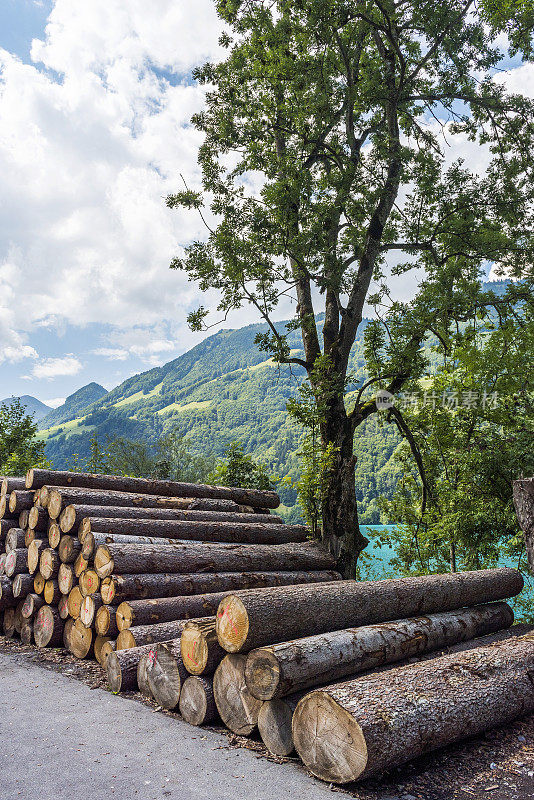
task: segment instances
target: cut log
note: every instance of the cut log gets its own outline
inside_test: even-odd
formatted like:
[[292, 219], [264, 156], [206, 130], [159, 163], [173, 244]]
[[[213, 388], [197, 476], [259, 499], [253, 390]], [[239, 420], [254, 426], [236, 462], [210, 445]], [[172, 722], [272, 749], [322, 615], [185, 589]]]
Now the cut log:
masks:
[[45, 604], [44, 598], [40, 595], [33, 593], [29, 593], [26, 598], [25, 598], [21, 613], [23, 618], [28, 619], [33, 619], [33, 618], [41, 607]]
[[7, 555], [4, 568], [7, 576], [10, 577], [20, 573], [24, 574], [28, 572], [27, 561], [28, 552], [25, 547], [10, 551]]
[[110, 653], [115, 651], [116, 642], [110, 639], [102, 645], [101, 657], [102, 661], [101, 662], [103, 667], [106, 668], [107, 659]]
[[55, 579], [50, 579], [46, 581], [44, 589], [43, 594], [45, 601], [48, 605], [57, 605], [62, 595], [58, 585], [58, 581]]
[[179, 710], [184, 720], [190, 724], [197, 726], [211, 723], [217, 716], [217, 710], [214, 697], [213, 688], [213, 678], [204, 676], [189, 675], [183, 683], [181, 690], [179, 704]]
[[30, 545], [32, 541], [33, 541], [37, 538], [38, 534], [34, 529], [27, 528], [25, 531], [24, 546], [28, 549]]
[[116, 694], [122, 691], [128, 691], [137, 689], [137, 668], [140, 657], [151, 650], [152, 644], [125, 650], [116, 650], [108, 654], [106, 665], [106, 674], [109, 686], [111, 691]]
[[105, 491], [66, 487], [48, 487], [47, 508], [49, 515], [52, 519], [57, 519], [65, 508], [70, 505], [82, 505], [133, 508], [151, 508], [207, 511], [229, 513], [251, 513], [255, 510], [249, 506], [240, 505], [228, 500], [160, 497], [159, 495], [150, 495], [112, 491]]
[[24, 620], [22, 616], [22, 608], [24, 604], [24, 599], [19, 599], [15, 608], [15, 631], [20, 635], [21, 626]]
[[428, 616], [330, 632], [251, 651], [248, 655], [245, 676], [248, 688], [255, 697], [264, 701], [282, 697], [304, 689], [334, 682], [342, 678], [422, 653], [447, 647], [460, 641], [465, 641], [512, 626], [514, 617], [512, 609], [505, 603], [501, 602], [458, 611], [438, 613]]
[[89, 564], [88, 560], [84, 558], [81, 552], [77, 557], [74, 563], [74, 574], [78, 579], [82, 573], [88, 568]]
[[49, 520], [49, 516], [47, 510], [41, 506], [34, 505], [29, 511], [28, 518], [28, 527], [41, 532], [47, 530]]
[[63, 635], [64, 621], [60, 618], [56, 608], [44, 604], [39, 610], [34, 621], [34, 636], [35, 642], [38, 648], [42, 648], [48, 646], [60, 646], [63, 639]]
[[39, 571], [34, 576], [34, 592], [37, 594], [43, 594], [44, 588], [46, 581], [44, 577], [43, 577]]
[[202, 622], [197, 620], [187, 623], [181, 635], [181, 648], [182, 660], [187, 671], [194, 675], [211, 675], [225, 656], [225, 652], [219, 645], [216, 632], [215, 620], [214, 618], [208, 622]]
[[18, 519], [14, 518], [2, 518], [0, 521], [0, 536], [5, 536], [9, 530], [15, 527], [20, 527], [19, 524]]
[[74, 586], [70, 592], [68, 598], [68, 610], [70, 617], [75, 620], [79, 618], [81, 610], [81, 606], [83, 601], [83, 596], [78, 586]]
[[[283, 524], [283, 520], [276, 514], [263, 514], [222, 511], [203, 511], [187, 509], [163, 508], [141, 508], [120, 506], [102, 506], [73, 504], [65, 507], [60, 516], [60, 527], [63, 532], [67, 533], [74, 529], [78, 529], [80, 541], [83, 541], [84, 533], [88, 530], [92, 530], [92, 518], [123, 519], [202, 521], [210, 522], [217, 521], [235, 522], [244, 523], [249, 522], [275, 524]], [[84, 519], [88, 520], [82, 525]]]
[[3, 478], [1, 485], [0, 492], [0, 496], [10, 495], [12, 491], [17, 490], [24, 490], [26, 487], [26, 482], [24, 477], [13, 477], [9, 476]]
[[513, 497], [515, 509], [519, 523], [524, 535], [526, 547], [528, 565], [531, 572], [534, 576], [534, 477], [529, 479], [517, 480], [513, 482]]
[[254, 507], [277, 508], [280, 504], [279, 496], [275, 492], [252, 489], [232, 488], [198, 484], [191, 484], [174, 481], [149, 479], [63, 471], [53, 471], [41, 469], [30, 469], [26, 476], [26, 487], [34, 490], [46, 485], [76, 486], [86, 488], [133, 492], [174, 497], [224, 499]]
[[9, 513], [9, 498], [5, 496], [0, 496], [0, 519], [4, 519]]
[[27, 561], [29, 573], [33, 575], [38, 570], [40, 558], [42, 553], [46, 548], [46, 541], [39, 539], [34, 539], [28, 547]]
[[25, 531], [20, 528], [12, 528], [7, 534], [5, 540], [5, 545], [6, 553], [19, 548], [22, 549], [26, 547], [25, 540]]
[[81, 592], [84, 597], [98, 591], [100, 583], [100, 580], [96, 572], [92, 569], [85, 569], [79, 577], [79, 587]]
[[74, 584], [74, 568], [69, 564], [61, 563], [58, 572], [58, 583], [61, 594], [68, 595]]
[[179, 637], [186, 623], [186, 620], [175, 620], [165, 623], [161, 623], [157, 625], [135, 626], [129, 629], [121, 631], [117, 637], [116, 650], [131, 649], [146, 644], [151, 644], [163, 641], [167, 641]]
[[83, 542], [88, 532], [116, 535], [155, 537], [178, 540], [258, 544], [277, 544], [305, 542], [309, 535], [309, 531], [305, 526], [299, 525], [268, 524], [259, 522], [241, 522], [235, 517], [230, 521], [197, 521], [166, 519], [124, 519], [88, 518], [83, 521], [79, 535]]
[[9, 510], [11, 514], [18, 514], [24, 510], [29, 510], [33, 507], [34, 499], [34, 491], [17, 490], [13, 490], [9, 496]]
[[96, 636], [94, 642], [94, 652], [95, 658], [101, 666], [105, 666], [104, 655], [104, 645], [111, 641], [108, 637]]
[[102, 606], [102, 601], [100, 595], [96, 593], [85, 596], [82, 602], [80, 613], [80, 620], [85, 627], [92, 627], [97, 610]]
[[161, 573], [171, 572], [184, 573], [203, 571], [221, 572], [226, 571], [234, 572], [248, 570], [258, 570], [267, 567], [271, 570], [320, 570], [333, 568], [335, 564], [334, 558], [316, 543], [303, 543], [275, 545], [263, 545], [182, 542], [171, 545], [163, 546], [148, 545], [112, 544], [102, 546], [97, 549], [94, 560], [96, 572], [102, 579], [115, 572], [124, 574]]
[[54, 522], [50, 522], [48, 529], [48, 538], [49, 546], [54, 549], [58, 548], [59, 544], [61, 540], [61, 531], [58, 524]]
[[23, 619], [20, 629], [20, 636], [22, 644], [26, 645], [30, 645], [32, 643], [33, 633], [33, 622], [27, 619]]
[[115, 640], [119, 632], [116, 620], [116, 615], [117, 607], [108, 605], [104, 605], [97, 609], [95, 620], [95, 628], [98, 635], [111, 637]]
[[136, 546], [143, 544], [157, 545], [159, 546], [174, 545], [176, 540], [169, 538], [152, 537], [148, 536], [134, 535], [109, 534], [96, 532], [88, 532], [85, 536], [83, 542], [80, 546], [82, 555], [85, 559], [90, 560], [93, 556], [99, 546], [113, 543], [122, 544], [132, 544]]
[[294, 749], [292, 730], [292, 720], [294, 711], [298, 702], [303, 695], [302, 692], [282, 699], [276, 699], [263, 702], [258, 715], [258, 730], [265, 747], [274, 755], [286, 757], [290, 755]]
[[0, 554], [0, 576], [5, 575], [5, 563], [7, 556], [8, 555], [4, 552], [4, 553]]
[[236, 573], [232, 572], [212, 573], [194, 573], [187, 575], [174, 574], [128, 575], [114, 575], [104, 579], [101, 585], [102, 597], [105, 603], [120, 602], [131, 599], [146, 599], [210, 593], [280, 585], [295, 585], [301, 583], [327, 582], [342, 579], [338, 572], [332, 571], [319, 571], [313, 572], [297, 571], [291, 572], [279, 571], [277, 572], [252, 572]]
[[13, 581], [5, 575], [0, 577], [0, 610], [16, 606], [19, 598], [15, 597], [13, 590]]
[[177, 709], [182, 684], [185, 680], [188, 674], [182, 662], [180, 650], [180, 637], [167, 642], [155, 644], [146, 656], [145, 660], [147, 681], [151, 693], [158, 705], [169, 710]]
[[18, 526], [23, 529], [26, 529], [28, 526], [29, 515], [29, 511], [28, 510], [24, 510], [19, 513], [18, 518]]
[[329, 782], [346, 783], [388, 770], [423, 754], [513, 720], [519, 716], [534, 711], [534, 635], [530, 634], [493, 645], [450, 655], [391, 670], [384, 674], [362, 677], [308, 693], [298, 704], [293, 717], [293, 736], [297, 751], [307, 768], [315, 775]]
[[245, 680], [245, 672], [246, 656], [232, 654], [225, 657], [215, 671], [213, 682], [214, 697], [219, 714], [224, 724], [233, 732], [239, 735], [246, 736], [250, 735], [256, 727], [260, 708], [263, 702], [253, 697], [248, 690]]
[[93, 640], [93, 633], [92, 629], [85, 627], [79, 617], [74, 622], [69, 634], [69, 651], [76, 657], [80, 659], [89, 658], [94, 655]]
[[7, 638], [12, 638], [15, 632], [15, 607], [9, 607], [4, 609], [3, 616], [3, 635]]
[[39, 563], [39, 571], [46, 581], [54, 577], [58, 574], [60, 562], [58, 552], [50, 548], [45, 548], [41, 553]]
[[39, 500], [39, 505], [46, 510], [47, 510], [49, 498], [49, 487], [43, 486], [38, 490]]
[[72, 617], [68, 617], [64, 622], [63, 639], [63, 644], [64, 648], [70, 652], [70, 638], [72, 629], [74, 625], [75, 621]]
[[125, 601], [118, 606], [116, 618], [118, 630], [123, 631], [135, 626], [141, 626], [154, 625], [175, 620], [183, 620], [208, 616], [215, 616], [220, 601], [224, 595], [223, 593], [143, 600]]
[[148, 680], [147, 667], [147, 660], [151, 655], [152, 651], [151, 650], [140, 657], [137, 667], [137, 684], [138, 690], [145, 698], [152, 698], [152, 694]]
[[69, 617], [68, 602], [68, 594], [64, 592], [61, 596], [58, 602], [58, 612], [61, 619], [65, 620]]
[[248, 590], [237, 595], [229, 595], [221, 601], [217, 614], [217, 631], [220, 644], [229, 652], [247, 651], [261, 646], [334, 630], [365, 625], [422, 614], [453, 610], [463, 607], [500, 600], [518, 594], [523, 587], [523, 578], [517, 570], [505, 568], [364, 582], [349, 580], [309, 587], [299, 586]]
[[13, 580], [13, 595], [17, 598], [24, 598], [33, 590], [33, 576], [28, 574], [22, 574], [18, 573]]
[[60, 540], [58, 551], [60, 561], [64, 563], [73, 563], [78, 555], [82, 550], [82, 546], [79, 541], [72, 536], [68, 535], [63, 535]]

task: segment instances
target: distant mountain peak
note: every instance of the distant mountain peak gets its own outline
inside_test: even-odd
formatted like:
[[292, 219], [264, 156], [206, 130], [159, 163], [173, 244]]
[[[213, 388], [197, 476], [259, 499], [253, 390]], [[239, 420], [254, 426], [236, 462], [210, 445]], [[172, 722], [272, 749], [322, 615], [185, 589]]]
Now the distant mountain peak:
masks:
[[27, 395], [21, 395], [19, 396], [15, 395], [0, 401], [0, 404], [5, 404], [9, 405], [13, 399], [19, 399], [22, 406], [25, 407], [27, 414], [33, 416], [35, 422], [39, 421], [47, 415], [52, 410], [50, 406], [48, 406], [33, 396]]
[[91, 382], [77, 390], [72, 394], [66, 398], [65, 403], [57, 408], [52, 410], [40, 419], [39, 428], [44, 429], [56, 426], [80, 416], [85, 409], [103, 398], [108, 392], [103, 386], [95, 382]]

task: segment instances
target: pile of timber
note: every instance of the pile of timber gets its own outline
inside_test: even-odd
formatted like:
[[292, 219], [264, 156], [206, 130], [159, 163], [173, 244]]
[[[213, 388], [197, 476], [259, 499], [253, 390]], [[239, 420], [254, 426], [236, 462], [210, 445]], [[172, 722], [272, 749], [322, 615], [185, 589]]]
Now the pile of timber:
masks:
[[78, 658], [96, 657], [102, 664], [115, 648], [130, 647], [132, 643], [160, 641], [164, 631], [176, 631], [180, 621], [213, 613], [224, 592], [254, 587], [339, 580], [333, 558], [310, 540], [305, 526], [284, 524], [280, 517], [270, 512], [281, 503], [275, 492], [115, 476], [33, 469], [23, 478], [4, 478], [0, 506], [2, 555], [0, 562], [4, 635], [20, 634], [23, 641], [42, 647], [63, 645]]

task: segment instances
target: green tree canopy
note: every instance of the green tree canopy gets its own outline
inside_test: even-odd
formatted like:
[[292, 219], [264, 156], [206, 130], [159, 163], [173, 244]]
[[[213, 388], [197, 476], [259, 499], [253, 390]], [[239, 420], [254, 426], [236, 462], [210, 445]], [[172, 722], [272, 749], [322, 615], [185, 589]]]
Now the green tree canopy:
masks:
[[44, 465], [44, 443], [36, 439], [37, 427], [32, 416], [28, 415], [17, 397], [9, 403], [3, 403], [0, 407], [0, 474], [7, 475], [24, 475], [29, 468]]

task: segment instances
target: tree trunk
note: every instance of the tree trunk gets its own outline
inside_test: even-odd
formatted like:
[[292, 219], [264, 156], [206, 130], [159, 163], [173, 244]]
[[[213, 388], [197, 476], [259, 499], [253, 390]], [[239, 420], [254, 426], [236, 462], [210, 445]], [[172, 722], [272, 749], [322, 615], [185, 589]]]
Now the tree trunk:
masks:
[[113, 534], [94, 532], [96, 533], [88, 532], [85, 536], [83, 542], [80, 546], [82, 555], [86, 560], [90, 560], [99, 547], [108, 544], [132, 544], [136, 546], [144, 544], [148, 544], [160, 546], [173, 545], [176, 543], [176, 539], [154, 537], [138, 535], [131, 535]]
[[21, 627], [24, 620], [22, 616], [22, 608], [24, 604], [24, 600], [19, 599], [15, 608], [15, 631], [20, 634]]
[[358, 555], [368, 545], [368, 539], [361, 534], [359, 527], [355, 483], [355, 471], [356, 459], [353, 454], [354, 436], [353, 422], [347, 418], [343, 402], [342, 399], [330, 409], [327, 419], [322, 426], [323, 447], [334, 445], [334, 462], [326, 477], [326, 489], [322, 515], [322, 541], [336, 560], [338, 569], [345, 578], [355, 578]]
[[24, 598], [33, 590], [33, 576], [29, 574], [24, 574], [18, 573], [13, 580], [13, 595], [17, 598]]
[[107, 679], [110, 690], [116, 694], [122, 691], [128, 691], [137, 689], [137, 669], [139, 661], [142, 655], [146, 654], [152, 649], [152, 643], [147, 645], [125, 650], [115, 650], [109, 654], [105, 666]]
[[8, 555], [4, 552], [0, 554], [0, 576], [5, 574], [5, 564], [7, 556]]
[[151, 644], [172, 639], [180, 636], [187, 620], [183, 619], [155, 625], [136, 626], [119, 632], [117, 639], [117, 650], [130, 649], [146, 644]]
[[161, 546], [152, 545], [112, 544], [99, 547], [96, 552], [94, 560], [95, 568], [99, 577], [104, 578], [115, 572], [127, 574], [158, 573], [176, 572], [181, 574], [206, 570], [215, 572], [228, 571], [258, 570], [267, 567], [271, 570], [315, 570], [330, 569], [334, 567], [334, 559], [317, 543], [307, 543], [272, 545], [260, 545], [209, 543], [189, 543], [181, 542], [173, 545]]
[[81, 536], [83, 542], [89, 531], [107, 535], [120, 535], [148, 537], [158, 537], [173, 540], [262, 544], [281, 544], [295, 542], [305, 542], [309, 534], [308, 528], [301, 525], [268, 524], [255, 522], [239, 522], [235, 517], [230, 521], [204, 521], [141, 519], [121, 519], [91, 518], [83, 521]]
[[391, 670], [384, 674], [362, 677], [308, 693], [298, 704], [293, 719], [293, 735], [297, 751], [308, 769], [315, 775], [329, 782], [344, 783], [382, 772], [428, 752], [509, 722], [526, 713], [534, 711], [534, 635], [530, 634], [488, 647], [477, 648], [461, 654], [457, 653]]
[[31, 574], [35, 574], [39, 567], [40, 556], [46, 548], [46, 541], [39, 539], [34, 539], [28, 547], [27, 561], [29, 573]]
[[29, 510], [33, 507], [34, 501], [34, 491], [15, 490], [11, 492], [9, 499], [9, 510], [11, 514], [18, 514], [24, 510]]
[[110, 653], [115, 651], [116, 646], [116, 642], [111, 639], [107, 641], [102, 645], [101, 657], [102, 661], [101, 662], [103, 667], [106, 668], [107, 660]]
[[292, 730], [292, 719], [297, 704], [304, 693], [299, 693], [282, 699], [273, 699], [262, 703], [258, 716], [258, 729], [262, 740], [267, 749], [274, 755], [286, 757], [290, 755], [294, 749]]
[[58, 602], [58, 612], [61, 619], [65, 620], [69, 617], [68, 604], [68, 594], [64, 592], [61, 596]]
[[215, 620], [214, 618], [208, 622], [193, 621], [185, 625], [181, 638], [181, 646], [182, 660], [187, 671], [194, 675], [211, 675], [225, 656], [225, 652], [219, 645], [216, 632]]
[[5, 547], [6, 553], [19, 548], [21, 549], [26, 547], [25, 540], [25, 531], [19, 528], [12, 528], [7, 534], [5, 540]]
[[1, 484], [0, 492], [0, 496], [5, 496], [10, 495], [12, 491], [17, 490], [24, 490], [26, 487], [25, 477], [4, 477]]
[[225, 595], [221, 592], [198, 595], [189, 595], [176, 597], [125, 601], [118, 606], [116, 617], [117, 626], [120, 631], [126, 630], [132, 627], [145, 626], [151, 626], [170, 621], [190, 619], [208, 616], [213, 617], [214, 622], [219, 603]]
[[61, 538], [61, 531], [59, 525], [55, 522], [50, 521], [48, 528], [48, 538], [49, 546], [54, 549], [58, 548]]
[[76, 578], [79, 578], [82, 573], [88, 568], [89, 564], [88, 560], [84, 558], [81, 552], [77, 557], [74, 563], [74, 574]]
[[59, 568], [58, 573], [58, 583], [61, 593], [65, 595], [68, 595], [74, 584], [74, 571], [72, 566], [68, 564], [62, 563]]
[[330, 632], [251, 651], [248, 655], [245, 676], [248, 688], [255, 697], [262, 700], [278, 698], [309, 688], [331, 683], [345, 677], [422, 653], [447, 647], [460, 641], [466, 641], [511, 626], [514, 618], [512, 610], [506, 603], [496, 603], [462, 610], [350, 629]]
[[83, 571], [79, 577], [78, 586], [83, 597], [94, 593], [98, 591], [100, 583], [100, 579], [95, 571], [89, 568]]
[[18, 527], [25, 529], [28, 527], [29, 514], [29, 510], [23, 510], [19, 513], [18, 518]]
[[253, 697], [246, 686], [245, 675], [246, 656], [240, 655], [228, 655], [221, 661], [214, 674], [213, 685], [214, 697], [219, 714], [224, 724], [233, 732], [238, 735], [247, 736], [251, 734], [257, 725], [259, 711], [263, 702]]
[[61, 597], [61, 592], [58, 585], [58, 581], [50, 579], [46, 581], [43, 593], [44, 598], [45, 602], [49, 605], [57, 605]]
[[90, 658], [94, 655], [93, 640], [93, 630], [85, 627], [80, 618], [74, 620], [74, 625], [70, 628], [68, 643], [68, 649], [74, 656], [81, 659]]
[[247, 651], [261, 646], [345, 628], [365, 625], [423, 614], [454, 610], [459, 608], [503, 599], [517, 594], [523, 588], [523, 578], [518, 571], [507, 568], [403, 578], [368, 582], [344, 581], [312, 586], [277, 587], [267, 590], [260, 589], [243, 591], [238, 596], [230, 594], [221, 602], [217, 614], [217, 630], [219, 641], [228, 652]]
[[55, 647], [61, 645], [63, 636], [64, 621], [60, 618], [56, 608], [44, 604], [39, 610], [35, 618], [34, 625], [34, 636], [35, 642], [38, 648], [49, 646]]
[[10, 577], [20, 573], [25, 573], [28, 571], [27, 556], [28, 552], [26, 548], [19, 548], [9, 552], [6, 557], [5, 565], [4, 569], [7, 576]]
[[216, 718], [217, 712], [213, 690], [213, 682], [212, 678], [203, 676], [189, 675], [182, 685], [179, 703], [179, 711], [184, 720], [190, 724], [197, 726], [208, 724]]
[[147, 666], [148, 659], [152, 657], [153, 650], [151, 650], [140, 657], [137, 667], [137, 687], [139, 692], [145, 697], [149, 699], [153, 698], [148, 679]]
[[80, 590], [79, 586], [74, 586], [70, 592], [68, 598], [68, 609], [70, 617], [75, 620], [79, 618], [81, 610], [81, 606], [83, 601], [83, 596]]
[[28, 523], [29, 528], [40, 532], [46, 530], [48, 525], [49, 517], [47, 510], [40, 506], [35, 505], [29, 510]]
[[6, 607], [3, 613], [3, 635], [7, 638], [12, 638], [14, 634], [15, 630], [15, 606], [11, 607]]
[[80, 613], [80, 619], [83, 625], [87, 628], [92, 627], [97, 610], [102, 606], [102, 601], [100, 595], [95, 593], [95, 594], [85, 596], [82, 602]]
[[513, 496], [515, 509], [519, 523], [524, 535], [525, 540], [528, 564], [531, 572], [534, 576], [534, 478], [513, 481]]
[[24, 602], [21, 613], [24, 619], [32, 619], [36, 615], [38, 611], [45, 603], [44, 598], [40, 595], [33, 593], [29, 593]]
[[26, 478], [26, 488], [37, 489], [43, 486], [68, 486], [116, 491], [131, 492], [174, 497], [230, 500], [236, 503], [263, 508], [277, 508], [281, 501], [274, 491], [263, 491], [254, 489], [232, 488], [198, 484], [192, 484], [174, 481], [106, 475], [98, 475], [87, 473], [77, 473], [65, 471], [53, 471], [41, 469], [29, 469]]
[[[77, 529], [81, 526], [79, 539], [83, 540], [82, 530], [85, 528], [91, 530], [93, 518], [118, 519], [138, 519], [217, 522], [262, 523], [277, 525], [283, 524], [282, 518], [275, 514], [244, 513], [225, 511], [202, 511], [186, 509], [164, 508], [139, 508], [120, 506], [102, 506], [73, 504], [66, 507], [60, 515], [60, 525], [63, 532], [68, 533], [73, 529]], [[84, 520], [88, 520], [86, 524], [82, 526]]]
[[11, 579], [6, 576], [0, 576], [0, 610], [12, 607], [16, 605], [18, 600], [15, 596], [13, 590], [13, 583]]
[[38, 594], [42, 594], [46, 581], [46, 579], [42, 576], [40, 572], [37, 572], [34, 576], [34, 592]]
[[60, 540], [58, 548], [58, 552], [61, 562], [66, 563], [73, 563], [82, 549], [82, 544], [72, 536], [67, 535], [63, 535]]
[[104, 647], [107, 643], [111, 641], [109, 638], [103, 636], [97, 635], [94, 641], [94, 654], [97, 661], [101, 666], [105, 666], [104, 657]]
[[150, 691], [158, 705], [169, 710], [175, 710], [178, 705], [182, 684], [186, 679], [188, 674], [183, 664], [180, 649], [180, 637], [173, 640], [156, 644], [146, 656], [146, 674]]
[[18, 519], [16, 517], [8, 518], [3, 517], [0, 521], [0, 537], [4, 537], [12, 528], [19, 527]]
[[41, 553], [39, 563], [39, 570], [42, 576], [47, 580], [58, 574], [60, 562], [58, 552], [50, 548], [45, 548]]
[[37, 538], [38, 532], [33, 529], [27, 528], [25, 531], [24, 546], [28, 549], [30, 545], [32, 541], [33, 541]]
[[27, 619], [23, 619], [20, 629], [20, 636], [22, 644], [27, 645], [31, 645], [33, 636], [33, 622]]
[[212, 573], [172, 574], [126, 575], [113, 575], [103, 580], [101, 586], [101, 594], [105, 603], [120, 602], [126, 600], [170, 597], [186, 595], [200, 594], [239, 589], [333, 581], [341, 579], [339, 573], [332, 571], [297, 571], [291, 572], [281, 571], [279, 572]]
[[108, 605], [103, 605], [97, 610], [95, 618], [95, 631], [101, 636], [106, 636], [115, 639], [119, 632], [116, 620], [116, 615], [117, 607]]

